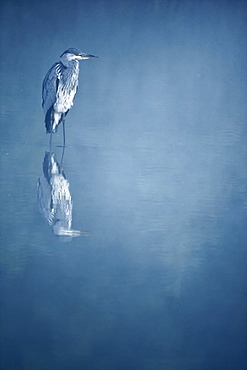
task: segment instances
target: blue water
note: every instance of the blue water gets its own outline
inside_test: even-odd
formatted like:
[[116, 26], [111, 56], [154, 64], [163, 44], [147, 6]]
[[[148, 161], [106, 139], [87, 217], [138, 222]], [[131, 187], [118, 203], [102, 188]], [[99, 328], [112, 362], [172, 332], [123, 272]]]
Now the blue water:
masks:
[[[1, 189], [1, 267], [0, 370], [220, 370], [242, 370], [247, 368], [246, 257], [246, 179], [246, 30], [246, 1], [151, 1], [70, 0], [50, 1], [6, 0], [1, 2], [1, 50], [0, 71], [1, 93]], [[63, 131], [61, 126], [49, 145], [49, 135], [45, 135], [44, 116], [41, 106], [41, 85], [46, 72], [67, 47], [76, 47], [87, 53], [97, 55], [100, 59], [80, 61], [80, 82], [74, 105], [66, 119], [66, 146], [63, 153]], [[66, 194], [69, 217], [62, 219], [65, 230], [79, 230], [87, 235], [59, 235], [44, 209], [44, 204], [50, 204], [51, 188], [58, 194]], [[56, 176], [47, 181], [47, 163], [59, 169]], [[57, 195], [57, 212], [61, 220], [64, 214]]]

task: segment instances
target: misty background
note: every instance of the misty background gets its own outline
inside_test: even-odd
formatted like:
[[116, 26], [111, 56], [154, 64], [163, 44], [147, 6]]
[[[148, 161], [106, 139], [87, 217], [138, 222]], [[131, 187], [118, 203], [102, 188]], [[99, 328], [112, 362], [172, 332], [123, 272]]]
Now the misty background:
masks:
[[[0, 5], [1, 43], [0, 75], [1, 133], [0, 151], [1, 155], [1, 256], [0, 368], [4, 370], [65, 369], [112, 370], [170, 370], [245, 369], [247, 364], [246, 269], [246, 72], [246, 1], [108, 0], [61, 0], [57, 1], [3, 0]], [[66, 146], [62, 162], [62, 126], [54, 136], [51, 149], [45, 130], [41, 99], [42, 81], [47, 71], [68, 47], [75, 47], [100, 59], [80, 61], [79, 88], [72, 108], [66, 118]], [[72, 228], [87, 232], [88, 236], [69, 238], [58, 237], [41, 212], [37, 196], [37, 184], [42, 175], [45, 152], [54, 153], [66, 179], [73, 202]]]

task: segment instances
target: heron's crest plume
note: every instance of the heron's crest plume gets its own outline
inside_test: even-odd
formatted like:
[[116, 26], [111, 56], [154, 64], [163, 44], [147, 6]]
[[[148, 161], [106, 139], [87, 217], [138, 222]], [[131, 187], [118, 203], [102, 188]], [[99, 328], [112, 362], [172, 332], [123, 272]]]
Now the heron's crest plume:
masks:
[[67, 53], [77, 55], [83, 55], [83, 54], [79, 49], [71, 47], [72, 48], [70, 48], [65, 51], [64, 51], [60, 57], [60, 58], [65, 54], [69, 54]]

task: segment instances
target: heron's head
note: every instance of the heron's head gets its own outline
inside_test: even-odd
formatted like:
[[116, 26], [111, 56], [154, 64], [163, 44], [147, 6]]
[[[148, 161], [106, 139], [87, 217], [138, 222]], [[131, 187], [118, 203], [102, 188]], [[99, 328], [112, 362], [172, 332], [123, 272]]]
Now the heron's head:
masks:
[[66, 65], [66, 62], [67, 62], [74, 60], [78, 60], [94, 58], [99, 58], [96, 56], [92, 55], [81, 52], [79, 49], [75, 48], [70, 48], [66, 50], [60, 57], [62, 62], [65, 62], [64, 64]]

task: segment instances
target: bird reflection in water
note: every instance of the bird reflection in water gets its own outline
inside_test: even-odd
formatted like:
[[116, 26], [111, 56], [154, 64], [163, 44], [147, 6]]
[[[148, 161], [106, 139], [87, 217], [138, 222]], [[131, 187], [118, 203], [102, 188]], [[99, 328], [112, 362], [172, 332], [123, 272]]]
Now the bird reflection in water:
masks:
[[43, 163], [43, 170], [38, 182], [38, 199], [40, 210], [43, 215], [52, 227], [55, 235], [59, 236], [61, 240], [68, 241], [72, 239], [72, 237], [84, 236], [88, 235], [87, 233], [72, 229], [72, 199], [69, 188], [69, 183], [65, 176], [62, 166], [63, 155], [64, 153], [64, 147], [61, 162], [61, 164], [59, 164], [53, 152], [46, 152]]

